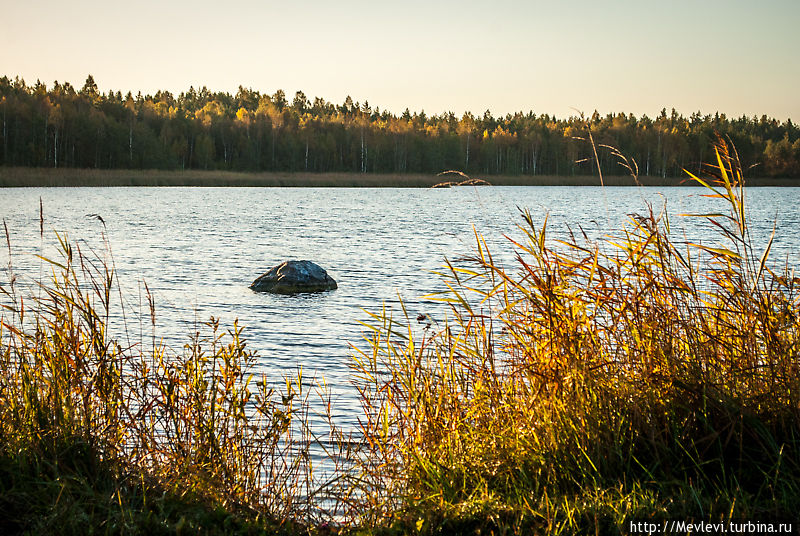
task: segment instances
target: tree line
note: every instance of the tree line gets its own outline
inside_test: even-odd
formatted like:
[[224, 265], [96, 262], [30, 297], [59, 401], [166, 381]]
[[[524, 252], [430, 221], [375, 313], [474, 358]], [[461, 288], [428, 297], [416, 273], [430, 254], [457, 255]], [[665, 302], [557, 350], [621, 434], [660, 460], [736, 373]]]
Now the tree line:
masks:
[[[471, 175], [575, 175], [596, 173], [592, 147], [586, 140], [589, 131], [596, 144], [614, 147], [637, 163], [640, 176], [681, 176], [683, 168], [694, 172], [708, 158], [712, 140], [719, 134], [732, 140], [751, 177], [800, 177], [800, 131], [794, 123], [767, 117], [728, 118], [725, 114], [703, 115], [698, 112], [687, 117], [665, 109], [656, 118], [620, 113], [562, 118], [520, 112], [495, 118], [488, 110], [481, 116], [466, 112], [460, 118], [451, 112], [428, 116], [424, 111], [394, 114], [349, 97], [339, 106], [316, 96], [312, 101], [298, 90], [290, 102], [281, 89], [270, 95], [240, 86], [236, 94], [191, 89], [176, 96], [166, 90], [147, 95], [116, 92], [101, 93], [91, 74], [79, 90], [67, 82], [25, 84], [24, 79], [0, 77], [0, 166], [154, 169], [204, 169], [252, 171], [396, 173], [436, 173], [453, 168]], [[603, 171], [618, 170], [616, 157], [610, 151], [599, 151]]]

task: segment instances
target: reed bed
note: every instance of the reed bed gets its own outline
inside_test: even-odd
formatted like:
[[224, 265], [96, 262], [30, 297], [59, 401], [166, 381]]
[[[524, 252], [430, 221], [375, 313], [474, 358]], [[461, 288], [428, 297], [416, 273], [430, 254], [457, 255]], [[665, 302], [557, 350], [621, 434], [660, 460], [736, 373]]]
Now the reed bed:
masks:
[[794, 519], [800, 499], [800, 408], [798, 280], [790, 270], [773, 271], [769, 246], [756, 252], [747, 228], [744, 181], [736, 153], [720, 140], [706, 178], [692, 177], [717, 204], [712, 214], [696, 215], [717, 231], [717, 243], [688, 243], [671, 226], [665, 211], [633, 215], [623, 230], [593, 242], [577, 231], [567, 240], [549, 240], [546, 220], [539, 226], [523, 211], [522, 240], [511, 240], [517, 264], [507, 269], [494, 260], [483, 239], [476, 234], [476, 253], [464, 262], [448, 263], [442, 275], [450, 290], [436, 297], [449, 305], [448, 320], [440, 325], [428, 319], [374, 313], [369, 343], [357, 351], [355, 367], [365, 406], [364, 435], [369, 438], [374, 469], [366, 469], [385, 490], [369, 508], [373, 523], [390, 521], [412, 532], [575, 533], [626, 533], [629, 520], [676, 519], [727, 520], [765, 516]]
[[[345, 187], [355, 187], [428, 188], [442, 183], [441, 174], [317, 173], [244, 172], [200, 170], [172, 171], [158, 170], [117, 170], [66, 168], [29, 168], [0, 166], [0, 187], [182, 187], [186, 186], [209, 187], [308, 187], [312, 188]], [[525, 176], [521, 175], [492, 175], [483, 177], [494, 186], [600, 186], [598, 178], [587, 175], [564, 176], [546, 175]], [[637, 182], [627, 175], [604, 176], [604, 185], [609, 186], [681, 186], [687, 184], [681, 178], [639, 177]], [[749, 186], [800, 186], [800, 179], [780, 178], [760, 178], [749, 181]]]
[[169, 533], [198, 530], [225, 533], [267, 528], [297, 533], [301, 525], [314, 519], [314, 485], [309, 453], [314, 438], [310, 428], [309, 390], [301, 374], [283, 379], [281, 388], [272, 379], [252, 373], [257, 356], [249, 350], [238, 323], [225, 330], [214, 317], [202, 325], [179, 352], [170, 351], [157, 341], [155, 303], [147, 290], [152, 337], [126, 346], [108, 332], [119, 285], [107, 253], [86, 253], [59, 236], [62, 256], [58, 260], [42, 259], [52, 270], [52, 278], [27, 292], [20, 290], [11, 266], [9, 284], [0, 288], [5, 296], [0, 333], [0, 532], [12, 534], [22, 530], [56, 534], [115, 533]]
[[[699, 216], [718, 232], [716, 243], [687, 243], [662, 211], [636, 215], [618, 232], [593, 242], [579, 231], [558, 242], [525, 211], [513, 268], [497, 263], [477, 232], [474, 256], [447, 264], [441, 275], [449, 290], [436, 296], [450, 312], [441, 323], [425, 315], [412, 319], [405, 310], [373, 312], [366, 341], [353, 349], [353, 377], [364, 406], [360, 434], [348, 435], [330, 424], [330, 402], [321, 380], [313, 390], [301, 374], [282, 379], [282, 386], [253, 372], [257, 356], [248, 348], [240, 325], [224, 328], [213, 318], [192, 334], [184, 348], [176, 352], [158, 343], [155, 302], [147, 291], [151, 338], [123, 344], [108, 328], [120, 293], [110, 252], [85, 252], [60, 236], [61, 258], [41, 260], [53, 275], [30, 292], [20, 290], [11, 265], [7, 269], [0, 334], [0, 532], [151, 534], [164, 533], [402, 534], [625, 533], [626, 521], [672, 518], [724, 520], [761, 516], [793, 517], [800, 502], [800, 406], [798, 277], [770, 262], [770, 245], [757, 252], [748, 232], [743, 175], [734, 151], [720, 140], [707, 176], [693, 178], [722, 209]], [[324, 479], [315, 475], [312, 460], [330, 459]], [[317, 416], [311, 407], [328, 408]]]

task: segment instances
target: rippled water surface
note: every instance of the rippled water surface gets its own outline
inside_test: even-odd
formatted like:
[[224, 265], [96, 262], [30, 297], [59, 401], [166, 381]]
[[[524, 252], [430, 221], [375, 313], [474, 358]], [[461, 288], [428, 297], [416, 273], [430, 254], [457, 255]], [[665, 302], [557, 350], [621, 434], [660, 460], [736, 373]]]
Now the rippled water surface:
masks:
[[[672, 227], [693, 240], [714, 240], [698, 219], [679, 217], [681, 213], [726, 210], [722, 202], [702, 197], [696, 188], [500, 187], [436, 189], [151, 188], [117, 188], [0, 189], [0, 210], [10, 233], [13, 271], [24, 281], [35, 281], [46, 269], [34, 254], [55, 255], [55, 232], [67, 233], [70, 239], [103, 252], [102, 223], [86, 214], [102, 216], [126, 301], [126, 314], [129, 336], [137, 341], [142, 325], [135, 312], [145, 300], [141, 281], [146, 281], [155, 298], [159, 335], [176, 348], [185, 343], [197, 324], [213, 315], [229, 326], [238, 318], [263, 370], [277, 376], [303, 367], [305, 377], [324, 376], [334, 393], [336, 420], [342, 424], [352, 423], [359, 411], [349, 372], [350, 343], [359, 344], [367, 310], [378, 311], [384, 302], [392, 306], [401, 295], [413, 316], [421, 312], [441, 314], [441, 306], [420, 297], [442, 287], [436, 274], [446, 256], [453, 259], [471, 253], [474, 242], [473, 228], [482, 233], [502, 261], [514, 262], [504, 234], [518, 237], [519, 207], [529, 209], [539, 224], [549, 212], [548, 234], [555, 239], [580, 225], [593, 237], [620, 226], [630, 213], [644, 212], [649, 201], [658, 211], [666, 199]], [[765, 244], [777, 220], [777, 236], [771, 257], [795, 265], [800, 255], [798, 188], [761, 188], [748, 191], [751, 230], [757, 243]], [[310, 295], [280, 296], [253, 293], [247, 286], [260, 274], [287, 259], [311, 259], [325, 268], [340, 285], [336, 291]], [[8, 283], [8, 250], [1, 248], [2, 284]], [[39, 198], [44, 205], [45, 227], [44, 244], [39, 238]]]

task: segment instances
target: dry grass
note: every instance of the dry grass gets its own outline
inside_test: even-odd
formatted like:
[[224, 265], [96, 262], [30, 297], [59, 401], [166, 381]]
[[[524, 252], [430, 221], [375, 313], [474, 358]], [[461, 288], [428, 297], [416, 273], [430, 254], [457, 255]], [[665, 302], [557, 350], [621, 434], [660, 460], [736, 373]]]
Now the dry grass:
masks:
[[[149, 526], [158, 532], [173, 530], [192, 505], [203, 505], [194, 528], [202, 528], [216, 508], [237, 519], [269, 526], [286, 526], [314, 519], [318, 509], [309, 454], [314, 438], [310, 428], [309, 389], [301, 374], [277, 380], [252, 373], [257, 356], [248, 349], [238, 324], [224, 330], [213, 317], [176, 353], [157, 343], [155, 305], [148, 291], [152, 338], [127, 345], [109, 334], [109, 323], [118, 289], [108, 252], [87, 254], [59, 237], [62, 257], [55, 260], [42, 259], [52, 268], [52, 278], [31, 292], [18, 289], [13, 266], [9, 266], [10, 281], [2, 287], [5, 311], [0, 317], [0, 517], [0, 529], [20, 527], [52, 533], [81, 533], [84, 522], [120, 528], [136, 517], [133, 533]], [[186, 500], [190, 507], [176, 506]]]
[[[251, 372], [255, 360], [237, 325], [225, 330], [212, 318], [181, 351], [170, 351], [157, 343], [154, 302], [150, 299], [151, 339], [125, 346], [107, 331], [117, 290], [111, 253], [87, 254], [63, 239], [62, 258], [47, 261], [54, 275], [32, 294], [19, 291], [9, 266], [0, 339], [0, 531], [144, 533], [208, 532], [511, 533], [621, 533], [627, 520], [660, 517], [714, 520], [761, 516], [795, 516], [800, 495], [800, 280], [787, 271], [772, 271], [768, 251], [754, 251], [747, 228], [742, 171], [735, 154], [721, 141], [707, 178], [695, 178], [723, 208], [702, 216], [717, 232], [717, 243], [686, 244], [663, 214], [649, 209], [615, 234], [593, 243], [580, 234], [556, 243], [524, 212], [514, 269], [498, 265], [478, 234], [474, 256], [448, 265], [442, 276], [450, 289], [437, 297], [450, 306], [448, 320], [395, 318], [389, 311], [374, 314], [367, 345], [355, 350], [352, 375], [365, 403], [360, 438], [333, 432], [325, 443], [313, 435], [311, 406], [303, 378], [285, 378], [279, 390]], [[328, 482], [314, 483], [309, 462], [312, 445], [327, 448], [336, 465]], [[338, 528], [320, 524], [322, 507], [334, 510], [346, 524]]]
[[711, 178], [697, 179], [727, 210], [703, 216], [718, 232], [718, 244], [688, 244], [672, 230], [664, 213], [635, 214], [621, 232], [594, 243], [578, 235], [556, 244], [547, 237], [547, 221], [539, 226], [524, 212], [524, 241], [513, 242], [518, 264], [512, 271], [497, 264], [479, 235], [476, 254], [465, 262], [450, 264], [442, 275], [450, 290], [437, 298], [450, 304], [450, 318], [442, 323], [376, 313], [369, 345], [358, 352], [356, 369], [365, 404], [365, 435], [370, 438], [374, 468], [365, 468], [385, 491], [370, 507], [375, 519], [403, 519], [405, 524], [426, 533], [469, 530], [618, 533], [631, 518], [727, 519], [757, 516], [793, 517], [800, 497], [800, 278], [770, 270], [769, 251], [754, 251], [747, 228], [741, 167], [725, 143], [719, 142]]
[[[150, 186], [261, 187], [401, 187], [424, 188], [431, 187], [442, 182], [438, 175], [365, 174], [357, 173], [250, 173], [221, 171], [105, 170], [93, 169], [0, 167], [0, 187], [59, 187], [82, 186]], [[594, 176], [490, 176], [486, 179], [494, 186], [599, 186], [599, 180]], [[690, 185], [684, 179], [649, 177], [639, 177], [639, 184], [627, 175], [614, 176], [604, 176], [604, 185], [609, 186], [667, 186]], [[749, 186], [800, 186], [800, 180], [786, 179], [757, 179], [750, 182]]]
[[194, 170], [188, 171], [140, 170], [123, 170], [24, 168], [0, 168], [0, 187], [46, 186], [145, 186], [268, 187], [378, 187], [386, 186], [405, 187], [426, 187], [436, 183], [435, 176], [417, 175], [385, 175], [350, 173], [330, 173], [322, 174], [300, 173], [246, 173], [242, 172]]

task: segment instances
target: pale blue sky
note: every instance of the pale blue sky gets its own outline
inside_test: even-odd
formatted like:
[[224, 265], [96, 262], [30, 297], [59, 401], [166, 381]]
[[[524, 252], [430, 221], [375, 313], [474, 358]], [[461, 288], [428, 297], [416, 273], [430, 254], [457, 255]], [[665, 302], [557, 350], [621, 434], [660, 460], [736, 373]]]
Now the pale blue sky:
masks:
[[369, 2], [360, 0], [288, 2], [233, 0], [222, 2], [192, 0], [120, 2], [116, 0], [63, 2], [0, 0], [0, 74], [22, 76], [28, 81], [69, 81], [79, 87], [91, 72], [104, 92], [109, 89], [148, 93], [164, 88], [178, 94], [192, 86], [234, 92], [240, 84], [269, 94], [282, 88], [290, 98], [297, 89], [339, 104], [348, 96], [400, 114], [404, 108], [431, 113], [491, 110], [495, 115], [521, 110], [567, 116], [578, 110], [656, 115], [664, 107], [686, 114], [723, 112], [731, 116], [767, 114], [778, 118], [800, 120], [800, 0], [725, 1], [711, 0], [568, 2], [530, 0]]

